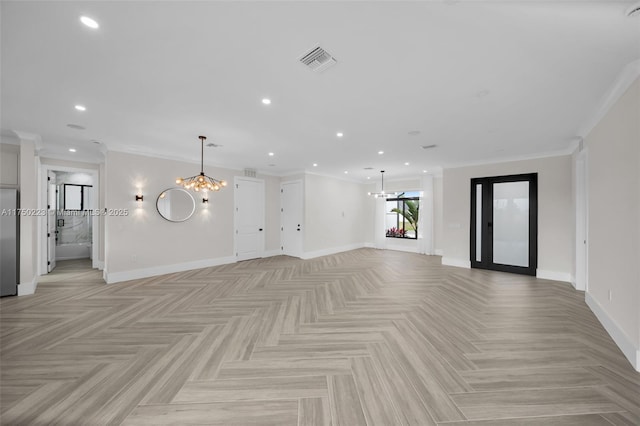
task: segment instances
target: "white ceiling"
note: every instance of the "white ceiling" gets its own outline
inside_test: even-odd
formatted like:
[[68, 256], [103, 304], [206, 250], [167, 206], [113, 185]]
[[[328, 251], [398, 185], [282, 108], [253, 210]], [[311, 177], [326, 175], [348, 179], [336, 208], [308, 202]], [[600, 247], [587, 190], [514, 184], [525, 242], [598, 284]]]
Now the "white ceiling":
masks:
[[[109, 149], [192, 160], [199, 159], [199, 134], [223, 147], [205, 149], [205, 163], [239, 168], [250, 167], [278, 175], [304, 169], [324, 174], [364, 179], [386, 169], [388, 178], [414, 175], [448, 165], [525, 156], [565, 150], [595, 109], [624, 66], [640, 57], [640, 19], [624, 16], [631, 2], [599, 1], [548, 2], [544, 1], [318, 2], [171, 2], [3, 1], [1, 5], [2, 131], [15, 130], [41, 135], [46, 153], [77, 158], [96, 157], [101, 143]], [[318, 75], [298, 62], [298, 56], [318, 43], [337, 59], [337, 65]], [[79, 16], [88, 15], [101, 24], [97, 31], [80, 24]], [[66, 124], [79, 124], [87, 130], [71, 130]], [[76, 103], [87, 106], [85, 113], [74, 110]], [[262, 97], [273, 99], [269, 107], [261, 103]], [[424, 150], [421, 145], [438, 144], [436, 149]], [[419, 129], [417, 137], [407, 134]]]

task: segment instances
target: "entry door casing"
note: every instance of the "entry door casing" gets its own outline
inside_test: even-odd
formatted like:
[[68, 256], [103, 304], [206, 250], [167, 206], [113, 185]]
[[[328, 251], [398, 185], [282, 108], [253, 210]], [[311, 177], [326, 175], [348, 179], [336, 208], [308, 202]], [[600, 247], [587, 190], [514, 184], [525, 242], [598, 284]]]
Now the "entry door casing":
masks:
[[[536, 276], [537, 265], [537, 173], [478, 178], [471, 179], [471, 216], [470, 253], [471, 267]], [[511, 198], [506, 194], [510, 192], [516, 193]]]

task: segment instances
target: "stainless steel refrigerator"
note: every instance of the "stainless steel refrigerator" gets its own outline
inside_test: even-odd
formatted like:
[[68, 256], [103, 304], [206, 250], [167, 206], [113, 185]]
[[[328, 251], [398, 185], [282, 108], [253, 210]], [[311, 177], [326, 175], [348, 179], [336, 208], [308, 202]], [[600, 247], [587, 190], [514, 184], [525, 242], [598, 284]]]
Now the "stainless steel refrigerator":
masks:
[[19, 229], [18, 202], [18, 189], [0, 189], [0, 296], [4, 296], [17, 295], [17, 288], [19, 277]]

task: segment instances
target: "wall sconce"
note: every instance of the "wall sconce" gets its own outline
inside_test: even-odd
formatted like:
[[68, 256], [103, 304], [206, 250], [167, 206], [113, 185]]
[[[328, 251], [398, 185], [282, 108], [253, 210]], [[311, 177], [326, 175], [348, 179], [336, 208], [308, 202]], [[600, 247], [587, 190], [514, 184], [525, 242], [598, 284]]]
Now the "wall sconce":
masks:
[[209, 200], [208, 197], [204, 197], [203, 196], [202, 201], [204, 204], [208, 204]]
[[136, 201], [141, 202], [143, 201], [143, 195], [136, 195], [135, 198]]

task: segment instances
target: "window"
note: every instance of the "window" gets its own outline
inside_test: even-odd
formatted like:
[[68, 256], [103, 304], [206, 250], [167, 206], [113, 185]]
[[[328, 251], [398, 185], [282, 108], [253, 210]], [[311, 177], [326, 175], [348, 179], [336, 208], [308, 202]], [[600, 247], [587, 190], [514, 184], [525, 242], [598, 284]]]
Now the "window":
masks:
[[90, 206], [91, 185], [64, 184], [64, 199], [63, 210], [88, 210]]
[[400, 197], [386, 200], [386, 237], [391, 238], [398, 238], [417, 239], [418, 235], [419, 203], [419, 192], [404, 192]]

